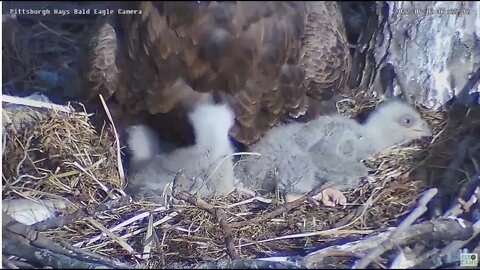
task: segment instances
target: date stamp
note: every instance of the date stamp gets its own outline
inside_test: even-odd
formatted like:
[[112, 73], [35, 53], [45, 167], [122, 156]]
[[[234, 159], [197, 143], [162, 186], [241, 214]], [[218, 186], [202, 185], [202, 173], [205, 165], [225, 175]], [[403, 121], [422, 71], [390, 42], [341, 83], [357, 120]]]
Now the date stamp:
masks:
[[394, 9], [393, 12], [394, 14], [403, 15], [425, 14], [432, 15], [438, 14], [439, 15], [468, 15], [472, 13], [471, 9], [465, 8], [439, 8], [435, 9], [431, 8], [424, 9], [406, 8], [401, 8], [397, 9]]

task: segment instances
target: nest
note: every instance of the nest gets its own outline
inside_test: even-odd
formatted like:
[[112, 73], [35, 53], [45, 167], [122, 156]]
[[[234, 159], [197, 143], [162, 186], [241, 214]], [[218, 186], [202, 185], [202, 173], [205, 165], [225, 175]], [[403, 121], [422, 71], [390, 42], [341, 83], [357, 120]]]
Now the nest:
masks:
[[[191, 265], [201, 261], [213, 261], [230, 258], [225, 244], [224, 229], [219, 225], [217, 216], [210, 213], [203, 207], [186, 202], [165, 207], [146, 201], [132, 201], [127, 197], [119, 198], [122, 194], [121, 189], [124, 185], [119, 174], [116, 139], [111, 125], [105, 123], [98, 132], [90, 125], [86, 113], [66, 113], [49, 110], [38, 118], [18, 117], [18, 115], [31, 115], [39, 109], [27, 108], [6, 113], [10, 119], [29, 119], [30, 124], [21, 130], [7, 129], [3, 169], [3, 199], [23, 197], [38, 200], [45, 198], [64, 198], [74, 206], [59, 217], [43, 223], [42, 235], [68, 242], [73, 246], [133, 265], [162, 266], [176, 263]], [[329, 208], [307, 200], [286, 211], [282, 207], [283, 203], [272, 197], [252, 197], [234, 192], [227, 197], [205, 198], [205, 204], [215, 208], [223, 209], [239, 258], [250, 259], [281, 254], [304, 254], [320, 244], [331, 245], [342, 239], [359, 239], [375, 232], [397, 226], [399, 221], [411, 210], [424, 187], [424, 182], [411, 180], [407, 175], [425, 154], [425, 142], [415, 142], [408, 146], [390, 148], [365, 162], [372, 170], [371, 178], [367, 179], [357, 188], [344, 192], [350, 204], [345, 208]], [[101, 208], [107, 203], [111, 206]]]
[[[4, 160], [2, 164], [3, 190], [2, 188], [3, 199], [19, 197], [35, 200], [47, 198], [60, 198], [68, 200], [74, 208], [80, 208], [104, 202], [113, 190], [122, 188], [124, 184], [120, 177], [116, 161], [118, 159], [112, 129], [104, 124], [99, 134], [89, 122], [87, 114], [74, 112], [68, 113], [31, 107], [22, 107], [18, 109], [11, 109], [7, 107], [3, 109], [4, 125], [6, 131], [4, 137]], [[72, 112], [72, 108], [67, 108]]]
[[[344, 209], [324, 207], [306, 198], [286, 206], [272, 194], [253, 197], [235, 192], [226, 197], [206, 198], [199, 201], [186, 194], [178, 197], [180, 203], [163, 206], [147, 201], [133, 201], [121, 191], [125, 185], [120, 160], [118, 139], [113, 125], [109, 121], [98, 127], [91, 126], [87, 113], [69, 107], [62, 111], [27, 106], [20, 109], [10, 110], [5, 107], [3, 111], [4, 119], [9, 119], [4, 134], [2, 188], [3, 200], [23, 198], [36, 201], [52, 198], [68, 201], [68, 207], [60, 210], [58, 217], [35, 224], [26, 229], [38, 231], [38, 239], [50, 239], [54, 242], [35, 243], [45, 250], [50, 249], [54, 243], [90, 262], [95, 261], [98, 265], [110, 267], [191, 267], [201, 262], [228, 259], [252, 259], [260, 257], [305, 255], [319, 249], [341, 245], [346, 242], [372, 238], [382, 232], [390, 232], [396, 228], [418, 207], [421, 196], [433, 184], [426, 179], [414, 177], [419, 167], [432, 164], [432, 149], [448, 149], [435, 156], [434, 163], [440, 166], [453, 158], [451, 148], [462, 139], [462, 131], [445, 113], [420, 110], [422, 115], [433, 128], [435, 136], [433, 142], [417, 141], [388, 149], [365, 161], [372, 173], [358, 187], [344, 192], [349, 203]], [[44, 25], [40, 24], [25, 26], [11, 20], [10, 34], [4, 37], [4, 69], [7, 73], [8, 82], [6, 86], [19, 91], [31, 89], [47, 90], [53, 88], [38, 76], [38, 70], [60, 70], [72, 63], [72, 52], [78, 52], [78, 42], [84, 33], [84, 28], [73, 28], [67, 24]], [[377, 104], [378, 100], [361, 96], [357, 92], [338, 103], [338, 110], [349, 117], [357, 117]], [[356, 253], [336, 252], [328, 256], [341, 258], [333, 263], [313, 266], [326, 266], [349, 267], [354, 260], [363, 257]], [[387, 252], [384, 257], [375, 261], [374, 266], [382, 267], [396, 255]], [[33, 262], [18, 255], [7, 258], [16, 265]]]

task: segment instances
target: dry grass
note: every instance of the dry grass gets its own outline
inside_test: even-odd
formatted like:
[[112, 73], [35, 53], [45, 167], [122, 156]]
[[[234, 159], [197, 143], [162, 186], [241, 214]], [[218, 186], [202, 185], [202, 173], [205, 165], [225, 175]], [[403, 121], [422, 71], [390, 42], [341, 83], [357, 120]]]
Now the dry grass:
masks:
[[[371, 177], [356, 188], [345, 192], [349, 205], [344, 209], [327, 207], [307, 202], [288, 212], [267, 220], [261, 219], [277, 208], [278, 204], [262, 202], [234, 193], [226, 197], [205, 199], [212, 205], [224, 208], [233, 231], [235, 244], [241, 259], [283, 253], [301, 253], [320, 244], [331, 245], [343, 239], [360, 237], [398, 225], [399, 221], [413, 206], [418, 196], [425, 188], [425, 182], [412, 180], [411, 173], [429, 154], [429, 149], [449, 138], [453, 144], [459, 131], [454, 127], [444, 130], [448, 120], [445, 114], [420, 109], [421, 113], [434, 129], [435, 137], [433, 143], [418, 141], [402, 147], [393, 147], [365, 161], [371, 172]], [[122, 193], [116, 191], [124, 186], [119, 173], [117, 141], [110, 123], [104, 124], [97, 133], [85, 114], [72, 112], [68, 114], [41, 109], [26, 108], [18, 111], [5, 109], [2, 113], [14, 122], [27, 122], [26, 127], [8, 126], [2, 166], [3, 198], [62, 198], [70, 202], [73, 208], [62, 214], [69, 214], [78, 209], [103, 203]], [[80, 248], [131, 263], [152, 267], [176, 262], [186, 264], [207, 260], [227, 259], [227, 255], [222, 232], [214, 216], [189, 204], [180, 202], [165, 208], [147, 201], [137, 201], [82, 218], [58, 228], [47, 230], [43, 234], [64, 240]], [[30, 27], [11, 24], [13, 29], [4, 41], [4, 68], [7, 72], [9, 80], [5, 86], [17, 89], [49, 89], [33, 75], [36, 69], [59, 69], [71, 60], [72, 51], [78, 51], [78, 41], [83, 31], [35, 25]], [[358, 93], [338, 104], [339, 110], [346, 115], [353, 117], [375, 106], [379, 100], [361, 97]], [[154, 237], [145, 242], [150, 216]], [[141, 257], [146, 247], [151, 247], [152, 257]], [[452, 157], [447, 151], [439, 159], [444, 161]]]
[[[417, 163], [418, 155], [424, 151], [419, 142], [403, 148], [394, 147], [365, 162], [372, 170], [372, 177], [356, 189], [345, 192], [350, 204], [344, 209], [327, 207], [306, 202], [299, 207], [268, 220], [261, 219], [280, 205], [276, 203], [265, 203], [234, 193], [226, 197], [205, 199], [211, 204], [225, 209], [234, 235], [236, 247], [241, 258], [252, 258], [282, 253], [301, 253], [320, 244], [334, 243], [341, 239], [367, 235], [375, 231], [398, 225], [398, 219], [411, 208], [423, 186], [422, 182], [409, 180], [407, 174]], [[3, 198], [26, 197], [38, 199], [46, 197], [63, 197], [73, 203], [76, 209], [101, 203], [108, 199], [108, 193], [123, 186], [118, 173], [115, 140], [111, 127], [104, 126], [100, 134], [96, 133], [84, 114], [50, 112], [21, 131], [7, 133], [6, 161], [3, 165]], [[83, 218], [59, 228], [48, 230], [44, 234], [65, 240], [76, 246], [124, 261], [160, 265], [173, 262], [192, 263], [205, 260], [228, 259], [224, 243], [223, 233], [214, 216], [194, 206], [183, 203], [175, 204], [167, 209], [146, 201], [140, 201], [99, 213], [91, 217]], [[153, 257], [143, 260], [141, 256], [146, 244], [145, 239], [150, 214], [152, 216], [155, 239], [151, 243]], [[16, 114], [7, 112], [14, 120]]]
[[[6, 128], [6, 140], [2, 165], [3, 177], [2, 195], [4, 199], [18, 196], [31, 199], [41, 199], [46, 197], [66, 199], [78, 207], [84, 207], [94, 203], [99, 203], [104, 201], [114, 189], [121, 189], [123, 184], [119, 177], [116, 163], [115, 142], [112, 138], [111, 127], [103, 126], [99, 135], [91, 125], [85, 113], [71, 113], [67, 114], [48, 110], [25, 107], [26, 108], [9, 110], [7, 106], [3, 111], [5, 116], [13, 121]], [[26, 123], [21, 127], [18, 123], [22, 121]]]

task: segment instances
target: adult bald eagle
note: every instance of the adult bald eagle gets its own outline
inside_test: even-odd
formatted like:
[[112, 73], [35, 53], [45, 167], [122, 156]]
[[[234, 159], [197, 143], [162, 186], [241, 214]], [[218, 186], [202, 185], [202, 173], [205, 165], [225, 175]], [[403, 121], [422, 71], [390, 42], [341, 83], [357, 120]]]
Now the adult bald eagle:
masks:
[[325, 102], [331, 98], [334, 91], [344, 86], [349, 73], [350, 59], [343, 21], [335, 2], [313, 2], [291, 1], [275, 2], [211, 1], [159, 2], [128, 2], [116, 4], [124, 11], [138, 10], [137, 14], [107, 16], [102, 18], [89, 39], [82, 71], [90, 98], [98, 97], [98, 92], [118, 104], [120, 115], [147, 116], [155, 115], [154, 127], [162, 133], [167, 133], [176, 138], [183, 136], [191, 129], [186, 114], [205, 98], [211, 97], [229, 104], [235, 113], [235, 123], [229, 134], [239, 142], [247, 145], [258, 140], [263, 133], [281, 121], [295, 120], [306, 121], [325, 111]]

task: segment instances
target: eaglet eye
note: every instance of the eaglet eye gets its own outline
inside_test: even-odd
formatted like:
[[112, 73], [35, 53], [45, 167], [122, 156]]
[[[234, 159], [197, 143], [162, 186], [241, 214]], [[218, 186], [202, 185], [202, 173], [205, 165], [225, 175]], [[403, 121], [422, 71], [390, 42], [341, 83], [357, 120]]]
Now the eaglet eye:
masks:
[[403, 125], [409, 127], [407, 126], [411, 126], [412, 122], [412, 119], [410, 117], [406, 117], [404, 118], [403, 119]]

